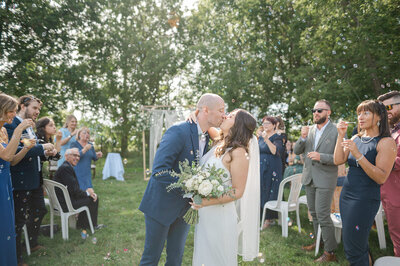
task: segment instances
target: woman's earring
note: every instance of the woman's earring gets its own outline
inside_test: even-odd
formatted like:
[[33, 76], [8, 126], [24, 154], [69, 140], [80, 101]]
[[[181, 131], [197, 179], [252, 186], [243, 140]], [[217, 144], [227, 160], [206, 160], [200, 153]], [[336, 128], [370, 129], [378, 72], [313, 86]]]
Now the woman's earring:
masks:
[[380, 125], [380, 121], [378, 121], [377, 124], [378, 128]]

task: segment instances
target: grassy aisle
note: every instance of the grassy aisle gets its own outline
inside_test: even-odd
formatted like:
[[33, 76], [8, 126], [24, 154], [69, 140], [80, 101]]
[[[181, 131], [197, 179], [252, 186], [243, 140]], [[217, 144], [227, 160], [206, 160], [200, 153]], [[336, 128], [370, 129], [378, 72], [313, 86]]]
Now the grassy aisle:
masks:
[[[144, 216], [138, 209], [141, 199], [147, 183], [143, 181], [143, 170], [141, 166], [141, 161], [138, 154], [138, 158], [131, 158], [125, 168], [125, 182], [119, 182], [112, 178], [105, 181], [101, 180], [103, 160], [97, 162], [97, 176], [93, 181], [95, 189], [100, 198], [99, 217], [99, 222], [108, 226], [98, 231], [93, 235], [97, 238], [97, 243], [93, 244], [90, 235], [87, 240], [83, 240], [80, 235], [80, 230], [69, 229], [69, 241], [63, 241], [59, 231], [53, 239], [42, 235], [39, 239], [40, 243], [45, 246], [45, 250], [35, 252], [30, 256], [25, 258], [26, 262], [30, 265], [138, 265], [143, 250], [145, 235]], [[312, 228], [306, 217], [306, 208], [303, 204], [301, 208], [302, 234], [298, 233], [296, 224], [289, 228], [289, 238], [281, 238], [281, 226], [274, 226], [261, 232], [260, 252], [264, 255], [265, 261], [263, 265], [313, 265], [314, 256], [312, 252], [307, 253], [300, 250], [300, 245], [311, 243], [310, 233]], [[387, 255], [393, 255], [393, 248], [388, 233], [386, 237], [388, 248], [382, 252], [379, 248], [376, 230], [373, 230], [370, 237], [370, 246], [375, 258]], [[192, 227], [186, 243], [183, 265], [191, 265], [191, 258], [193, 250], [193, 227]], [[347, 265], [341, 243], [338, 248], [337, 256], [341, 265]], [[258, 262], [244, 263], [240, 261], [240, 265], [262, 265]], [[165, 264], [165, 253], [161, 257], [160, 266]], [[46, 215], [43, 224], [49, 223], [49, 215]], [[295, 213], [290, 213], [291, 218], [295, 221]], [[57, 216], [54, 221], [60, 225], [60, 220]]]

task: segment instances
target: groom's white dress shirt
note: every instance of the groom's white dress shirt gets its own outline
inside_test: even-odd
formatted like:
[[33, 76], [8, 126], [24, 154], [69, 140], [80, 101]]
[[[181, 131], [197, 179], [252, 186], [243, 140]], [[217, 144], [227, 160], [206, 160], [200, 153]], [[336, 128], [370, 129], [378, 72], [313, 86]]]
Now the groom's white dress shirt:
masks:
[[202, 131], [199, 125], [199, 123], [197, 123], [198, 134], [199, 142], [199, 157], [201, 158], [203, 155], [204, 150], [206, 143], [206, 138], [201, 138], [202, 134], [207, 133]]

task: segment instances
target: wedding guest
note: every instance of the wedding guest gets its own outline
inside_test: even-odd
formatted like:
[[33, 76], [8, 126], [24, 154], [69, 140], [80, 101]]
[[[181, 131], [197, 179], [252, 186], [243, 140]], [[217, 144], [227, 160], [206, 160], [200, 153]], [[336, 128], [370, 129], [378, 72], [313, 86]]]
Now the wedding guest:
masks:
[[[295, 145], [294, 150], [296, 154], [305, 154], [304, 166], [302, 176], [302, 183], [305, 187], [307, 199], [307, 204], [313, 220], [314, 234], [317, 234], [319, 225], [321, 228], [321, 233], [324, 245], [324, 253], [314, 262], [322, 262], [337, 261], [336, 256], [334, 252], [337, 246], [334, 226], [331, 217], [331, 204], [334, 191], [336, 187], [338, 170], [333, 161], [333, 154], [337, 137], [337, 130], [335, 125], [330, 121], [331, 107], [330, 103], [326, 100], [317, 100], [312, 110], [314, 126], [303, 126], [301, 130], [301, 136]], [[310, 245], [302, 246], [302, 250], [311, 251], [315, 249], [316, 244], [315, 242]]]
[[346, 256], [351, 265], [372, 265], [372, 261], [368, 244], [369, 233], [380, 204], [380, 185], [384, 183], [388, 177], [392, 169], [396, 156], [396, 143], [390, 136], [389, 126], [385, 106], [377, 100], [368, 100], [363, 102], [357, 107], [358, 121], [358, 129], [359, 133], [350, 139], [345, 139], [348, 124], [344, 121], [339, 122], [337, 126], [338, 136], [334, 154], [334, 161], [337, 165], [345, 163], [347, 161], [349, 165], [349, 171], [347, 176], [344, 181], [342, 192], [340, 198], [340, 209], [342, 221], [342, 231], [343, 243]]
[[[261, 187], [260, 192], [261, 202], [260, 200], [261, 214], [262, 215], [264, 204], [269, 201], [277, 199], [279, 186], [282, 179], [282, 161], [281, 157], [283, 146], [283, 140], [282, 135], [277, 133], [277, 121], [274, 117], [266, 116], [262, 120], [264, 130], [259, 138], [260, 158], [260, 185]], [[266, 228], [273, 223], [273, 219], [278, 218], [277, 213], [273, 211], [267, 210], [266, 214], [266, 218], [263, 222], [263, 228]]]
[[58, 161], [58, 168], [62, 164], [65, 159], [64, 156], [65, 151], [70, 148], [72, 142], [73, 143], [76, 139], [76, 135], [77, 131], [76, 126], [77, 128], [77, 120], [75, 116], [71, 114], [66, 117], [66, 121], [64, 125], [60, 130], [60, 131], [62, 135], [61, 142], [60, 140], [61, 148], [60, 153], [61, 157]]
[[71, 148], [78, 148], [80, 155], [80, 159], [74, 168], [76, 173], [80, 188], [84, 190], [91, 188], [93, 189], [92, 180], [91, 168], [92, 160], [96, 161], [97, 159], [102, 157], [102, 151], [96, 152], [91, 142], [89, 142], [90, 138], [90, 130], [86, 127], [81, 127], [77, 132], [77, 140], [71, 144]]
[[287, 159], [288, 165], [285, 169], [283, 177], [283, 179], [295, 174], [302, 173], [303, 169], [303, 160], [302, 155], [296, 155], [294, 152], [293, 148], [295, 144], [288, 140], [286, 144], [287, 153], [288, 155]]
[[0, 206], [2, 218], [0, 221], [0, 265], [8, 265], [12, 266], [17, 265], [16, 238], [15, 229], [14, 203], [13, 200], [12, 187], [10, 171], [10, 164], [16, 164], [21, 160], [34, 145], [34, 141], [27, 141], [28, 146], [24, 145], [23, 149], [19, 146], [21, 135], [25, 129], [34, 125], [32, 119], [25, 119], [15, 128], [14, 133], [10, 138], [10, 142], [6, 129], [2, 126], [6, 123], [11, 123], [15, 116], [18, 104], [16, 100], [12, 97], [3, 93], [0, 93]]
[[[66, 186], [68, 190], [72, 204], [75, 209], [79, 208], [86, 205], [89, 209], [90, 214], [93, 225], [96, 229], [103, 227], [103, 225], [97, 225], [98, 210], [98, 206], [99, 202], [97, 195], [91, 187], [85, 190], [80, 189], [76, 174], [73, 168], [79, 161], [80, 157], [80, 153], [77, 148], [70, 148], [65, 153], [65, 160], [63, 164], [58, 168], [55, 174], [54, 181], [58, 182]], [[87, 215], [85, 211], [79, 213], [77, 224], [77, 227], [85, 229], [90, 228]], [[57, 189], [56, 191], [57, 197], [64, 211], [67, 211], [66, 203], [63, 195], [61, 190]]]
[[378, 100], [382, 101], [386, 108], [388, 115], [389, 125], [391, 129], [391, 135], [394, 139], [397, 145], [397, 154], [394, 167], [385, 183], [381, 185], [381, 199], [385, 214], [391, 239], [393, 243], [395, 256], [400, 257], [400, 184], [400, 92], [396, 91], [392, 91], [378, 97]]
[[55, 124], [53, 120], [53, 119], [47, 117], [43, 117], [36, 122], [36, 134], [38, 139], [38, 143], [40, 144], [51, 143], [53, 144], [53, 138], [54, 134], [56, 137], [56, 141], [55, 148], [57, 152], [54, 156], [41, 156], [40, 160], [41, 164], [40, 179], [40, 183], [42, 186], [43, 182], [43, 170], [42, 172], [44, 160], [45, 161], [54, 160], [59, 160], [60, 156], [61, 144], [62, 133], [59, 131], [57, 132]]
[[282, 144], [283, 147], [282, 147], [280, 156], [282, 161], [282, 173], [286, 172], [285, 171], [286, 165], [286, 144], [288, 140], [287, 135], [285, 131], [285, 125], [283, 119], [279, 116], [278, 116], [274, 118], [277, 120], [277, 126], [276, 124], [277, 131], [276, 129], [277, 134], [281, 135], [283, 143]]
[[[21, 236], [23, 226], [26, 224], [27, 226], [31, 251], [33, 252], [43, 248], [38, 242], [38, 238], [41, 222], [44, 216], [47, 212], [44, 201], [43, 190], [40, 184], [40, 156], [46, 155], [47, 156], [54, 155], [54, 145], [50, 143], [40, 144], [36, 143], [19, 163], [11, 167], [11, 173], [13, 188], [13, 193], [15, 216], [17, 256], [18, 264], [23, 262]], [[25, 119], [31, 119], [35, 122], [40, 112], [42, 104], [41, 100], [31, 95], [24, 95], [19, 98], [18, 108], [18, 112], [11, 122], [4, 125], [8, 133], [9, 141], [18, 126]], [[38, 140], [31, 126], [23, 131], [32, 139]]]

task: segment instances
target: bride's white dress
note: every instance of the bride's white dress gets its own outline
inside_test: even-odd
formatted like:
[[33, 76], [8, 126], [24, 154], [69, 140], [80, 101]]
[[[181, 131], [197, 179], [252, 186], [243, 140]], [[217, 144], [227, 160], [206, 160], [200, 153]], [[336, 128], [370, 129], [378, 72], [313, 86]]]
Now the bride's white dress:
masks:
[[[195, 228], [194, 245], [193, 262], [193, 266], [232, 266], [237, 265], [238, 243], [238, 237], [237, 228], [238, 218], [234, 201], [225, 204], [215, 205], [204, 207], [199, 210], [199, 222]], [[208, 152], [213, 154], [206, 160], [205, 165], [208, 166], [214, 165], [218, 168], [224, 169], [228, 176], [223, 180], [226, 185], [231, 185], [231, 177], [229, 172], [223, 164], [222, 160], [223, 156], [219, 158], [214, 155], [214, 148]]]

